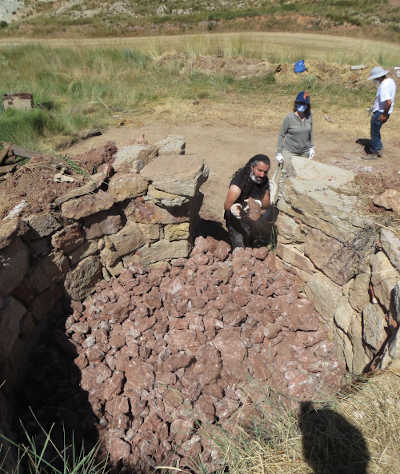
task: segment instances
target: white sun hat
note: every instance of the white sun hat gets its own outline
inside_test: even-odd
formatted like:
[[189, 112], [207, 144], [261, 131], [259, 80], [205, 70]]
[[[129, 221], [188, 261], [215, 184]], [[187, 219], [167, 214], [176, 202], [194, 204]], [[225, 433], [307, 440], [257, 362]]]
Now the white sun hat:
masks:
[[370, 72], [370, 77], [369, 75], [368, 80], [371, 80], [379, 78], [389, 73], [389, 71], [385, 70], [380, 66], [375, 66], [377, 67], [372, 68]]

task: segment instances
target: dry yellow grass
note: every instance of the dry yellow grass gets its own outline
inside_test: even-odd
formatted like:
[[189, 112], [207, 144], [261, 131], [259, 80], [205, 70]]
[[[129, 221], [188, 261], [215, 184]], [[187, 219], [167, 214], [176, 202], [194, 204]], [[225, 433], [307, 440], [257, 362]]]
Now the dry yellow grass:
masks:
[[[400, 374], [394, 371], [387, 370], [354, 387], [350, 394], [340, 396], [323, 407], [318, 408], [310, 415], [311, 426], [306, 427], [306, 422], [295, 414], [283, 413], [281, 417], [270, 424], [268, 430], [248, 434], [243, 429], [237, 438], [218, 436], [218, 444], [231, 474], [286, 474], [329, 473], [340, 472], [366, 474], [394, 474], [399, 472], [400, 460]], [[344, 457], [352, 454], [355, 465], [344, 472], [340, 467]], [[307, 438], [312, 442], [313, 454], [307, 446]], [[264, 425], [268, 427], [268, 419]], [[313, 464], [314, 470], [309, 465]]]
[[231, 33], [144, 37], [122, 38], [39, 39], [35, 40], [24, 38], [0, 39], [0, 46], [29, 44], [36, 43], [48, 46], [61, 47], [101, 47], [136, 48], [146, 52], [152, 52], [156, 54], [173, 49], [177, 51], [192, 51], [196, 54], [202, 54], [222, 48], [227, 55], [241, 52], [245, 55], [252, 55], [258, 57], [267, 57], [271, 55], [278, 60], [288, 58], [306, 58], [342, 64], [365, 62], [378, 63], [385, 65], [400, 65], [400, 49], [398, 44], [388, 42], [328, 35], [300, 33], [253, 32], [249, 33]]

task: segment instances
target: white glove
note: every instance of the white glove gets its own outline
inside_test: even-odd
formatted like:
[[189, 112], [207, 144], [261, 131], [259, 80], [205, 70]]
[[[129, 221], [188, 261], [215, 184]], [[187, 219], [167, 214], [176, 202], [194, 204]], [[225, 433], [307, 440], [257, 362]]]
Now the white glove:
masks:
[[259, 200], [254, 200], [254, 202], [258, 204], [261, 209], [262, 206], [262, 202]]
[[315, 149], [314, 147], [310, 147], [309, 152], [309, 159], [312, 160], [314, 158], [315, 154]]
[[241, 218], [242, 205], [240, 203], [236, 203], [231, 206], [230, 211], [233, 216], [239, 219]]
[[284, 158], [282, 154], [283, 153], [277, 153], [275, 157], [277, 161], [279, 164], [284, 162]]

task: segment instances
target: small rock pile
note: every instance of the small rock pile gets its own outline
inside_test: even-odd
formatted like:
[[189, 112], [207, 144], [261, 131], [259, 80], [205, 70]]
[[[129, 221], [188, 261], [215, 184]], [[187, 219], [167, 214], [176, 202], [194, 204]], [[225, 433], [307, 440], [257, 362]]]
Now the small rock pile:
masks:
[[89, 401], [98, 420], [98, 430], [113, 463], [126, 465], [138, 472], [147, 472], [159, 462], [189, 467], [200, 453], [203, 462], [212, 470], [218, 463], [218, 453], [207, 438], [201, 436], [203, 428], [216, 423], [229, 430], [238, 422], [249, 423], [255, 400], [251, 390], [245, 390], [252, 384], [268, 385], [281, 393], [288, 404], [334, 392], [340, 387], [345, 368], [337, 362], [333, 343], [328, 340], [327, 330], [318, 318], [313, 306], [304, 296], [295, 275], [278, 266], [274, 255], [265, 248], [251, 249], [237, 249], [231, 254], [227, 243], [199, 236], [189, 259], [176, 259], [171, 266], [163, 264], [147, 269], [133, 265], [116, 279], [99, 283], [94, 294], [81, 303], [73, 302], [74, 313], [66, 321], [67, 332], [79, 355], [74, 361], [81, 371], [81, 387], [88, 392]]

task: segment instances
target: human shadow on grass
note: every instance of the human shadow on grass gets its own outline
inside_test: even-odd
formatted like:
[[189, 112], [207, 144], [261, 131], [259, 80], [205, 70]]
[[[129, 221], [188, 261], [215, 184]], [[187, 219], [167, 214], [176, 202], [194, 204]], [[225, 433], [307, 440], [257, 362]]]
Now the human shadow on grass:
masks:
[[367, 468], [370, 457], [367, 445], [360, 431], [342, 416], [328, 408], [315, 409], [311, 401], [301, 403], [299, 423], [302, 432], [303, 454], [306, 461], [316, 474], [367, 474]]

